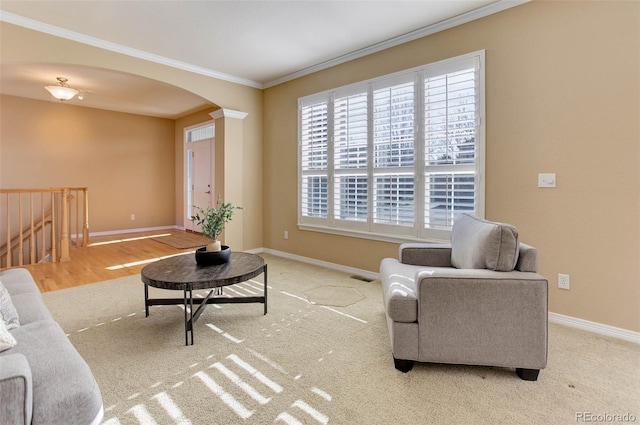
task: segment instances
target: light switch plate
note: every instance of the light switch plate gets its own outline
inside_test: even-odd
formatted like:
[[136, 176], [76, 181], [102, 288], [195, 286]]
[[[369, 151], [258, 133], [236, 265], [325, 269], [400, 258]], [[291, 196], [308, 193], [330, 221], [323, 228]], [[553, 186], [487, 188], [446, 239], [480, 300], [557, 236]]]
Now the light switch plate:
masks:
[[543, 188], [555, 188], [556, 186], [556, 174], [554, 173], [542, 173], [538, 174], [538, 187]]

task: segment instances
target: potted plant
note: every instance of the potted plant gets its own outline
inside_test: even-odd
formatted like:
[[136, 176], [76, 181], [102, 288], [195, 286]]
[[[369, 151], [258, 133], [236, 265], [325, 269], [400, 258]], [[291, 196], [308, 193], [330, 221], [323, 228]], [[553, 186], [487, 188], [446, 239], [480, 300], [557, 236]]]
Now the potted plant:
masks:
[[237, 207], [230, 203], [223, 202], [221, 198], [218, 198], [215, 208], [210, 206], [204, 209], [195, 205], [196, 213], [191, 218], [201, 229], [202, 234], [210, 238], [211, 242], [206, 247], [200, 248], [196, 251], [196, 259], [200, 265], [201, 261], [206, 262], [205, 257], [213, 259], [211, 264], [220, 264], [227, 261], [230, 255], [230, 250], [228, 246], [223, 246], [217, 238], [223, 232], [225, 225], [232, 219], [235, 209], [240, 210], [244, 208]]

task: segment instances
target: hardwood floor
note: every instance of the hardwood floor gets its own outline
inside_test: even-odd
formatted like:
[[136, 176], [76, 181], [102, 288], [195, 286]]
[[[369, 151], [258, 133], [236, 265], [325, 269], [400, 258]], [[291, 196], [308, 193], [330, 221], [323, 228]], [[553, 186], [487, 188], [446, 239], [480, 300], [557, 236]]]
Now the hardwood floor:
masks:
[[[71, 261], [56, 263], [45, 263], [24, 266], [33, 276], [41, 291], [45, 292], [97, 282], [137, 274], [149, 262], [161, 257], [192, 251], [193, 248], [180, 250], [149, 238], [161, 234], [165, 234], [170, 231], [149, 232], [126, 234], [98, 237], [91, 237], [89, 246], [71, 249]], [[179, 230], [171, 230], [172, 234]]]

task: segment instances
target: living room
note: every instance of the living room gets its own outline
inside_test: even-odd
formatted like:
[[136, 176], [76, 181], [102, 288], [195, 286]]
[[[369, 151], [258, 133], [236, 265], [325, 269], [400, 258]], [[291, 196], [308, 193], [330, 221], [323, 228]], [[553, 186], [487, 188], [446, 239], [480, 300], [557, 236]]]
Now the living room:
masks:
[[[91, 230], [96, 233], [181, 225], [184, 221], [182, 180], [184, 163], [182, 144], [183, 128], [211, 120], [210, 113], [220, 108], [247, 112], [242, 131], [241, 186], [229, 199], [245, 208], [234, 221], [237, 247], [246, 251], [259, 249], [288, 258], [377, 274], [381, 259], [398, 256], [398, 243], [298, 229], [298, 99], [304, 96], [484, 49], [486, 57], [486, 187], [484, 218], [515, 225], [522, 241], [539, 249], [539, 272], [549, 280], [550, 321], [637, 343], [640, 330], [640, 217], [639, 140], [639, 6], [633, 2], [554, 2], [532, 1], [404, 44], [262, 89], [225, 81], [120, 54], [2, 22], [2, 66], [18, 63], [58, 63], [77, 64], [139, 75], [188, 90], [207, 100], [211, 106], [177, 119], [159, 119], [37, 101], [3, 95], [1, 100], [0, 187], [90, 186], [92, 205]], [[538, 188], [538, 173], [557, 173], [557, 188]], [[557, 288], [557, 274], [571, 275], [570, 291]]]

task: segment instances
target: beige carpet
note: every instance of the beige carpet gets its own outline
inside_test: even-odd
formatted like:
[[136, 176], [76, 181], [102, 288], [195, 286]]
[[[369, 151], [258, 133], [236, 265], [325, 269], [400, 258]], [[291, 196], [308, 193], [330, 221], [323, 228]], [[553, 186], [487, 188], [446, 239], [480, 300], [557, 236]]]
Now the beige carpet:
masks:
[[[183, 310], [177, 306], [152, 307], [150, 317], [144, 318], [143, 287], [138, 275], [44, 294], [45, 302], [92, 369], [101, 388], [105, 410], [104, 424], [350, 424], [576, 424], [576, 414], [633, 414], [640, 423], [640, 346], [556, 325], [550, 324], [549, 363], [536, 382], [524, 382], [509, 369], [448, 365], [418, 364], [406, 375], [393, 368], [378, 281], [368, 283], [349, 278], [349, 275], [263, 254], [269, 265], [269, 314], [263, 316], [261, 304], [209, 306], [195, 326], [195, 346], [184, 346]], [[261, 275], [256, 281], [225, 288], [226, 294], [248, 294], [260, 292]], [[333, 306], [332, 294], [351, 293], [347, 306]], [[154, 290], [152, 296], [169, 295], [169, 291]]]
[[168, 245], [177, 249], [181, 249], [196, 248], [205, 246], [212, 241], [208, 238], [198, 234], [182, 232], [179, 232], [151, 238], [155, 241]]

